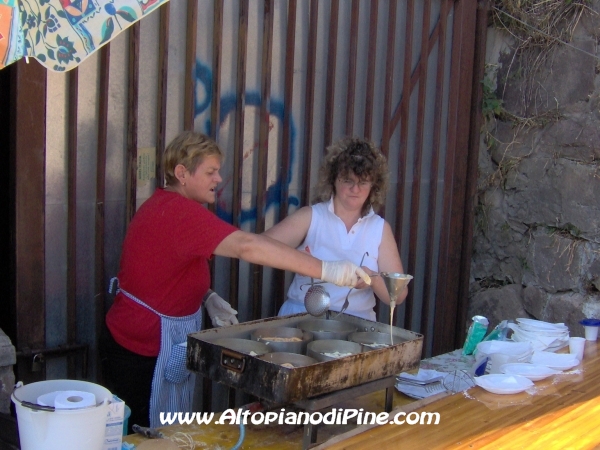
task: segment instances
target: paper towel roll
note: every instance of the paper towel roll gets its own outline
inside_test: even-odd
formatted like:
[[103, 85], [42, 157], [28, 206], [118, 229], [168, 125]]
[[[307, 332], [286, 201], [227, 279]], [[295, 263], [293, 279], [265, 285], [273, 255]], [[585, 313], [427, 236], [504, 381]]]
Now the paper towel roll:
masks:
[[55, 398], [54, 405], [56, 409], [76, 409], [88, 407], [96, 405], [96, 399], [94, 394], [89, 392], [68, 390], [70, 391], [62, 391], [58, 393]]
[[38, 405], [47, 406], [54, 406], [56, 395], [63, 391], [53, 391], [39, 396], [37, 399], [37, 403]]

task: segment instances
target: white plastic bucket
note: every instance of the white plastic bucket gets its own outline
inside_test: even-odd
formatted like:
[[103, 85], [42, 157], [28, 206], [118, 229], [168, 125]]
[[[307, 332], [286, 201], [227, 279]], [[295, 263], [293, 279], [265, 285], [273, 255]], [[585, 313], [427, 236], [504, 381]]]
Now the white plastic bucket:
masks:
[[[103, 450], [108, 407], [108, 403], [112, 398], [110, 391], [99, 385], [89, 382], [74, 380], [48, 380], [15, 387], [11, 399], [15, 405], [16, 410], [21, 450]], [[41, 409], [37, 402], [38, 396], [57, 391], [69, 391], [67, 390], [89, 392], [96, 396], [96, 406], [79, 409], [64, 410], [60, 409], [53, 410]]]

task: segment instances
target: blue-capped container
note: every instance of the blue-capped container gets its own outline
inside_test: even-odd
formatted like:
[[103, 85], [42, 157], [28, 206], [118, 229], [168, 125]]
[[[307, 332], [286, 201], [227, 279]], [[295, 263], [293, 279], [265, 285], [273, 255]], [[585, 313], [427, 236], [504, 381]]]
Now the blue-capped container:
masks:
[[598, 331], [600, 327], [600, 319], [587, 318], [580, 321], [579, 323], [584, 326], [585, 332], [585, 336], [586, 340], [591, 341], [596, 341], [598, 336]]

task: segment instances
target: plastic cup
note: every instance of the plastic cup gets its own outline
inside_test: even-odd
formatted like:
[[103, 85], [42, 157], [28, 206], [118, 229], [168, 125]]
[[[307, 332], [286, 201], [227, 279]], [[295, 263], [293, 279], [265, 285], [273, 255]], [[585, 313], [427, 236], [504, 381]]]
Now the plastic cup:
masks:
[[591, 341], [595, 341], [597, 340], [598, 332], [598, 327], [594, 326], [586, 326], [585, 329], [585, 339]]
[[585, 334], [585, 339], [589, 341], [596, 341], [598, 336], [598, 330], [600, 326], [600, 320], [596, 319], [592, 319], [588, 318], [580, 321], [579, 323], [584, 326]]
[[[569, 342], [569, 349], [571, 354], [575, 355], [580, 362], [583, 360], [583, 357], [586, 339], [582, 337], [570, 337]], [[596, 326], [596, 330], [598, 329]]]
[[489, 373], [492, 374], [498, 374], [502, 373], [500, 367], [505, 364], [510, 363], [517, 362], [517, 358], [512, 355], [505, 354], [501, 353], [494, 353], [489, 356], [490, 360], [490, 364]]

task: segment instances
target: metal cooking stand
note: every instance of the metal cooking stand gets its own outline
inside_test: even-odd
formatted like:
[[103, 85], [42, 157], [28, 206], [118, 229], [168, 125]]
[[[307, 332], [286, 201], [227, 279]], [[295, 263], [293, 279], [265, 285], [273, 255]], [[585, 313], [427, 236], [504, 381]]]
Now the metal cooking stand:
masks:
[[[385, 412], [391, 412], [393, 404], [393, 391], [395, 387], [396, 376], [394, 375], [359, 385], [299, 401], [293, 403], [293, 405], [310, 413], [318, 411], [325, 408], [328, 408], [345, 400], [351, 399], [385, 389]], [[318, 425], [314, 425], [310, 423], [304, 425], [303, 436], [303, 450], [308, 449], [311, 445], [316, 443]]]
[[[188, 335], [187, 368], [208, 378], [258, 398], [263, 405], [269, 408], [286, 404], [308, 412], [316, 412], [349, 399], [385, 389], [385, 412], [391, 412], [396, 374], [418, 368], [422, 353], [423, 335], [392, 326], [394, 336], [400, 337], [401, 342], [388, 347], [306, 366], [289, 369], [219, 344], [219, 338], [235, 338], [245, 340], [258, 328], [287, 326], [293, 328], [311, 316], [307, 313], [263, 319], [216, 329], [207, 329]], [[389, 333], [390, 325], [381, 324], [345, 314], [343, 322], [349, 322], [362, 331], [377, 331]], [[303, 425], [303, 448], [308, 449], [316, 443], [317, 426], [309, 424]]]

